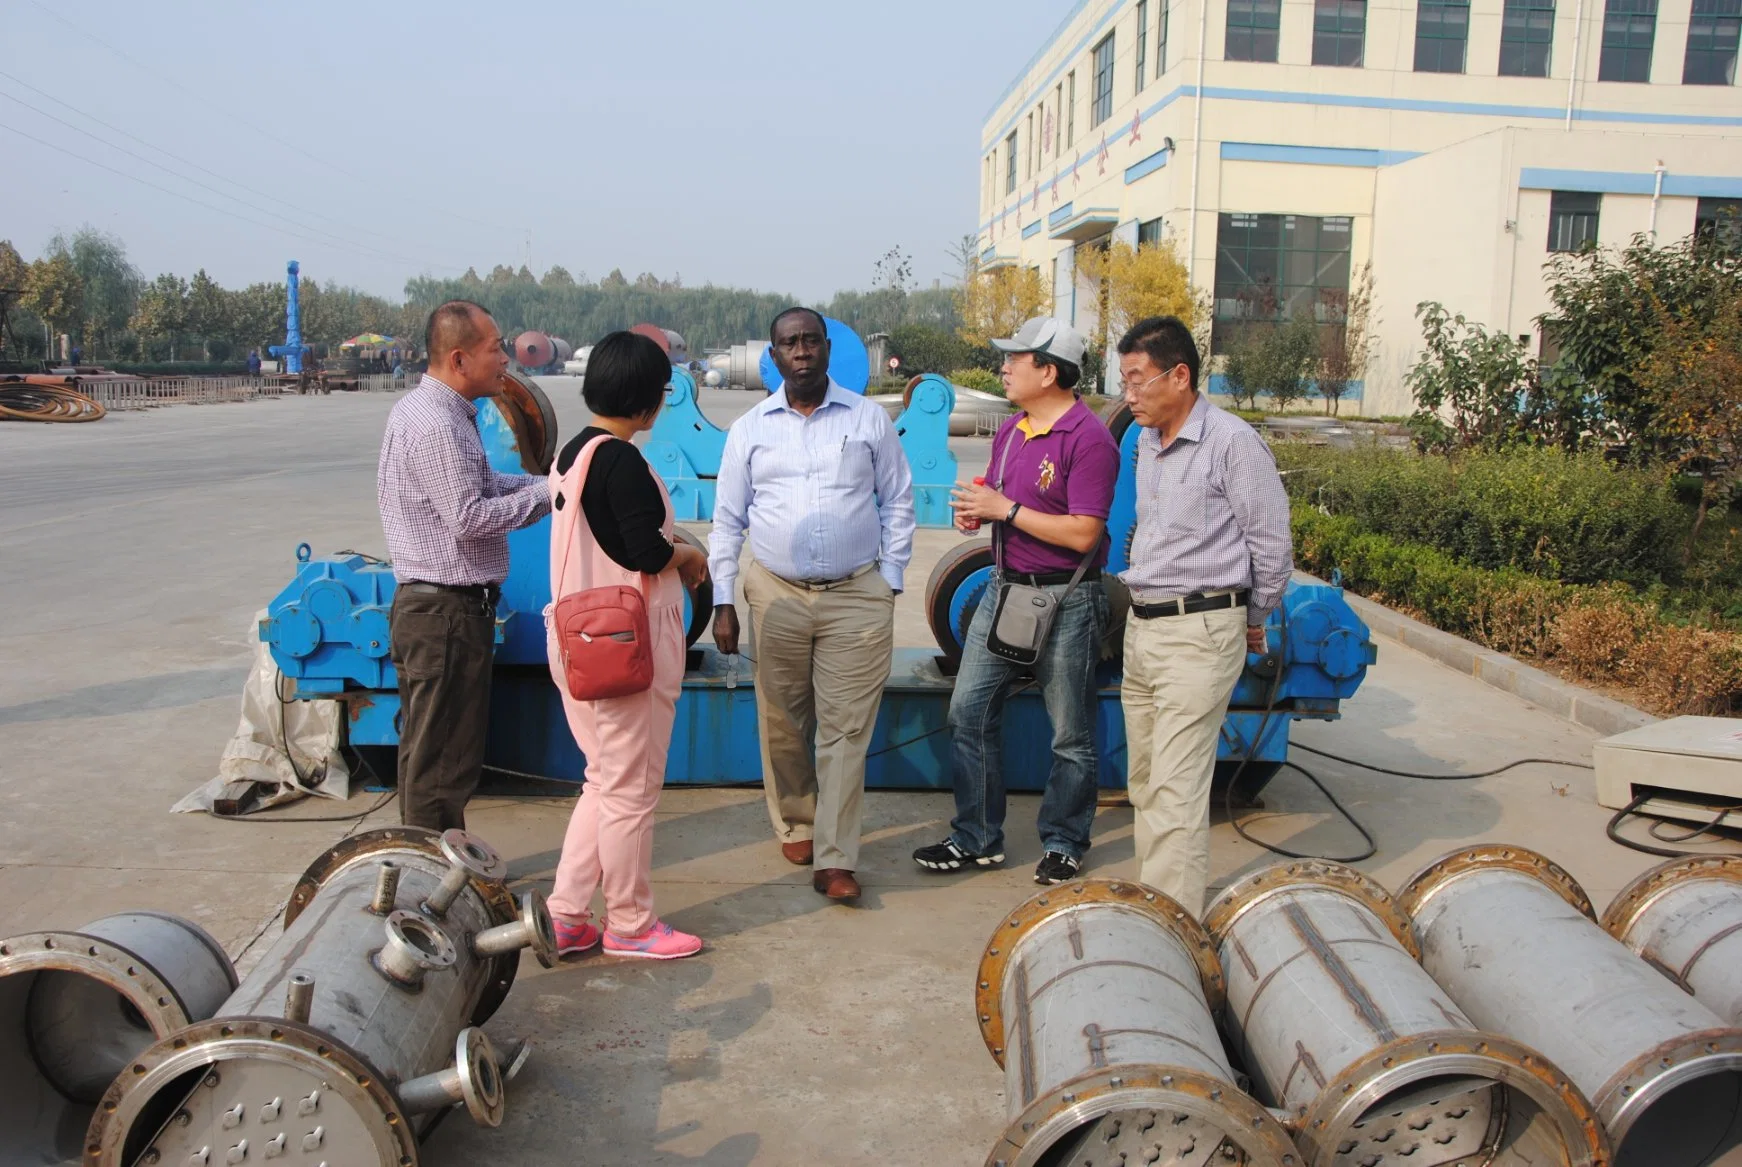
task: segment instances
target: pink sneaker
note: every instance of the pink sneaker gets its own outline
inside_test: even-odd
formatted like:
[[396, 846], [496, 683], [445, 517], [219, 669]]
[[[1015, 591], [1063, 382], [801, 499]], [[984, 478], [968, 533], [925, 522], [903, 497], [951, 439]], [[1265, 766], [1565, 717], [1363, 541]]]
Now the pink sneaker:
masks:
[[561, 957], [587, 951], [598, 945], [601, 940], [601, 930], [588, 920], [571, 922], [553, 915], [552, 921], [557, 943], [557, 956]]
[[677, 931], [668, 924], [657, 920], [647, 932], [637, 937], [623, 937], [607, 929], [603, 937], [603, 953], [616, 956], [668, 960], [693, 956], [701, 951], [703, 943], [700, 937]]

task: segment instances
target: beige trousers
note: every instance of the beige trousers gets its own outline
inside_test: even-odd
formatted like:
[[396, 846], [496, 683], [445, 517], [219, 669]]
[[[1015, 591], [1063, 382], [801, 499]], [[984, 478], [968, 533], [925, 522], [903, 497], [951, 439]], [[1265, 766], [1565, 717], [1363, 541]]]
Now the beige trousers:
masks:
[[866, 757], [892, 660], [894, 593], [875, 569], [827, 590], [809, 590], [786, 582], [752, 560], [742, 578], [755, 632], [754, 669], [765, 793], [772, 826], [782, 843], [814, 839], [814, 868], [857, 870]]
[[1127, 736], [1129, 797], [1134, 809], [1136, 854], [1141, 882], [1170, 896], [1196, 917], [1202, 914], [1208, 875], [1209, 799], [1219, 734], [1232, 692], [1246, 662], [1245, 607], [1150, 619], [1129, 618], [1125, 630], [1122, 700]]

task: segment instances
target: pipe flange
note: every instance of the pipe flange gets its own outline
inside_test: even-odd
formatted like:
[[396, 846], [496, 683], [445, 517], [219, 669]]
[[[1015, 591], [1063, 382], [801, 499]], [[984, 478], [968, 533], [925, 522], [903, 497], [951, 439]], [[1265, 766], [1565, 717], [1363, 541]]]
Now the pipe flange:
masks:
[[1601, 926], [1618, 940], [1628, 944], [1627, 936], [1642, 915], [1666, 893], [1685, 883], [1703, 881], [1725, 882], [1737, 885], [1738, 893], [1742, 895], [1742, 856], [1700, 856], [1672, 860], [1646, 871], [1621, 890], [1602, 915]]
[[1412, 919], [1419, 915], [1430, 899], [1455, 880], [1472, 874], [1497, 870], [1513, 871], [1529, 876], [1552, 890], [1583, 915], [1595, 921], [1596, 914], [1590, 899], [1578, 881], [1557, 864], [1535, 851], [1509, 844], [1481, 844], [1452, 851], [1432, 862], [1409, 879], [1395, 896], [1399, 908]]
[[456, 1045], [456, 1064], [463, 1101], [471, 1118], [481, 1126], [492, 1128], [500, 1126], [505, 1115], [506, 1101], [503, 1076], [498, 1059], [491, 1043], [482, 1029], [470, 1026], [459, 1033]]
[[1552, 1062], [1524, 1044], [1500, 1036], [1471, 1030], [1442, 1030], [1415, 1034], [1386, 1043], [1363, 1055], [1326, 1084], [1311, 1104], [1299, 1107], [1294, 1118], [1297, 1142], [1307, 1167], [1329, 1167], [1338, 1160], [1339, 1148], [1355, 1134], [1355, 1125], [1376, 1104], [1403, 1087], [1439, 1076], [1472, 1076], [1515, 1088], [1533, 1101], [1552, 1122], [1568, 1152], [1567, 1167], [1605, 1167], [1613, 1157], [1609, 1138], [1590, 1101]]
[[440, 850], [452, 866], [464, 868], [474, 879], [500, 883], [507, 875], [507, 865], [498, 852], [476, 836], [456, 828], [443, 832], [439, 839]]
[[376, 955], [374, 962], [376, 969], [391, 980], [406, 987], [418, 986], [426, 973], [451, 969], [458, 959], [457, 948], [442, 929], [418, 913], [398, 909], [387, 917], [385, 924], [386, 944]]
[[1269, 1110], [1233, 1086], [1214, 1077], [1171, 1066], [1133, 1064], [1099, 1069], [1066, 1082], [1039, 1098], [1010, 1123], [986, 1159], [986, 1167], [1034, 1167], [1057, 1140], [1067, 1132], [1104, 1116], [1128, 1110], [1165, 1110], [1207, 1123], [1244, 1153], [1247, 1167], [1298, 1167], [1304, 1161], [1284, 1126]]
[[1002, 1017], [1002, 985], [1009, 959], [1023, 938], [1040, 924], [1062, 912], [1097, 904], [1115, 905], [1148, 917], [1172, 933], [1185, 947], [1199, 969], [1202, 988], [1212, 1015], [1219, 1012], [1225, 1002], [1225, 986], [1220, 963], [1208, 933], [1183, 907], [1162, 893], [1132, 881], [1091, 878], [1051, 887], [1031, 897], [1011, 913], [993, 933], [980, 960], [976, 977], [975, 1009], [983, 1039], [999, 1067], [1004, 1066], [1004, 1025]]
[[1724, 1027], [1691, 1032], [1661, 1044], [1633, 1059], [1594, 1093], [1592, 1101], [1617, 1147], [1622, 1146], [1633, 1123], [1663, 1096], [1690, 1081], [1715, 1073], [1742, 1072], [1742, 1029]]
[[[448, 861], [439, 844], [439, 832], [415, 826], [392, 826], [359, 833], [340, 841], [314, 861], [299, 878], [287, 902], [283, 923], [290, 926], [329, 879], [358, 865], [371, 865], [398, 852], [427, 856], [445, 867]], [[479, 1026], [495, 1014], [514, 984], [520, 963], [516, 951], [495, 958], [490, 979], [469, 1021]], [[520, 906], [505, 883], [475, 878], [470, 885], [489, 907], [492, 924], [513, 923], [519, 918]]]
[[558, 962], [557, 941], [554, 930], [554, 924], [544, 894], [537, 889], [530, 889], [521, 895], [521, 923], [529, 939], [528, 947], [541, 966], [547, 969], [555, 967]]
[[1372, 911], [1413, 958], [1420, 960], [1419, 946], [1408, 918], [1390, 892], [1370, 877], [1347, 865], [1321, 860], [1305, 860], [1270, 865], [1235, 881], [1222, 891], [1206, 910], [1204, 924], [1218, 950], [1231, 930], [1247, 912], [1276, 894], [1305, 889], [1322, 889], [1341, 895]]
[[[367, 1125], [379, 1164], [412, 1167], [418, 1162], [417, 1144], [410, 1125], [394, 1094], [368, 1060], [327, 1033], [280, 1018], [244, 1016], [206, 1020], [180, 1030], [136, 1057], [103, 1095], [86, 1138], [83, 1167], [131, 1167], [132, 1160], [125, 1157], [134, 1125], [144, 1120], [158, 1126], [162, 1116], [151, 1117], [148, 1109], [163, 1091], [175, 1089], [183, 1076], [204, 1069], [207, 1082], [217, 1088], [226, 1062], [248, 1059], [266, 1061], [304, 1071], [321, 1091], [369, 1118]], [[333, 1105], [332, 1099], [322, 1098], [321, 1105]]]
[[141, 1014], [156, 1040], [187, 1025], [191, 1020], [188, 1009], [171, 984], [151, 965], [126, 948], [103, 939], [75, 932], [46, 931], [16, 935], [0, 941], [0, 979], [18, 974], [51, 971], [71, 972], [98, 982], [115, 992]]

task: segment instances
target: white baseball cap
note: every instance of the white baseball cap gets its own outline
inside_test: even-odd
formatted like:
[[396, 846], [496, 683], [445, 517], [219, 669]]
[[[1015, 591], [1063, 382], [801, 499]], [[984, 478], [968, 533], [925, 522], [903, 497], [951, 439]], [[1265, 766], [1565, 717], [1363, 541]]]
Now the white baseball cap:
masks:
[[1081, 368], [1086, 349], [1086, 341], [1080, 333], [1066, 322], [1057, 318], [1043, 316], [1029, 319], [1011, 339], [995, 339], [990, 343], [998, 350], [1008, 353], [1036, 353], [1055, 358]]

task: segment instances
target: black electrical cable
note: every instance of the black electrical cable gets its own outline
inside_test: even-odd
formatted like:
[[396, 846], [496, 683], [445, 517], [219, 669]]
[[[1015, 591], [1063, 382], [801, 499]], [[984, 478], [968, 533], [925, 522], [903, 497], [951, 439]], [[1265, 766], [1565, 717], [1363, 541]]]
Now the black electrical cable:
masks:
[[1588, 763], [1549, 758], [1526, 758], [1514, 760], [1494, 769], [1475, 772], [1443, 773], [1439, 774], [1405, 771], [1382, 767], [1343, 756], [1297, 742], [1292, 742], [1290, 747], [1299, 749], [1374, 772], [1391, 776], [1430, 781], [1460, 781], [1493, 776], [1527, 764], [1543, 764], [1590, 770], [1595, 768]]
[[[1666, 858], [1691, 858], [1724, 854], [1717, 852], [1661, 847], [1625, 838], [1619, 832], [1620, 825], [1628, 819], [1638, 814], [1641, 806], [1655, 796], [1654, 792], [1648, 791], [1637, 795], [1623, 808], [1613, 815], [1606, 826], [1605, 833], [1613, 841], [1623, 846], [1643, 853]], [[1682, 837], [1681, 841], [1689, 840], [1712, 832], [1720, 827], [1724, 819], [1737, 811], [1736, 807], [1721, 808], [1712, 823]]]

